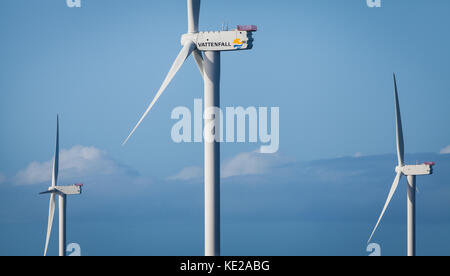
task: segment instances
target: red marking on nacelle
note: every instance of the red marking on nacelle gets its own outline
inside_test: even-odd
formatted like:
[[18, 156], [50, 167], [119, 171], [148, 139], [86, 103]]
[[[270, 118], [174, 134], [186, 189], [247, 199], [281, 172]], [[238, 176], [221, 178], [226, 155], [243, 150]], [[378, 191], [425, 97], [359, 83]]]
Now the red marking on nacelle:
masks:
[[256, 25], [238, 25], [237, 28], [238, 31], [245, 31], [252, 32], [256, 32], [258, 28], [257, 27]]
[[435, 162], [426, 162], [423, 164], [433, 166], [435, 165]]
[[83, 187], [84, 185], [85, 184], [78, 183], [76, 184], [74, 184], [74, 186]]

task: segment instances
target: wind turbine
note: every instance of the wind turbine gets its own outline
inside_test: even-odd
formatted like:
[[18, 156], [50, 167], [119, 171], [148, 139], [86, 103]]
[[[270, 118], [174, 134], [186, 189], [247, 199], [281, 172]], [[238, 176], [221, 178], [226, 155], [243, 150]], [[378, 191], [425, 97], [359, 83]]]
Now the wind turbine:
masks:
[[[253, 43], [252, 33], [258, 30], [256, 26], [238, 26], [236, 30], [229, 31], [199, 32], [199, 28], [200, 0], [187, 0], [188, 20], [188, 33], [182, 35], [181, 40], [182, 48], [163, 83], [156, 95], [141, 118], [131, 132], [123, 144], [125, 145], [148, 114], [156, 102], [167, 87], [188, 57], [192, 54], [197, 64], [204, 81], [204, 123], [205, 127], [204, 132], [204, 174], [205, 196], [205, 256], [220, 256], [220, 141], [218, 141], [220, 127], [215, 125], [215, 121], [219, 119], [220, 114], [214, 114], [215, 110], [220, 107], [220, 73], [221, 51], [231, 51], [248, 50], [252, 48]], [[206, 127], [212, 125], [216, 126], [207, 132]]]
[[386, 202], [380, 216], [368, 242], [370, 242], [392, 198], [396, 191], [402, 176], [407, 176], [407, 247], [407, 256], [416, 256], [416, 248], [415, 241], [416, 235], [415, 231], [416, 205], [416, 200], [415, 196], [416, 192], [416, 176], [425, 175], [431, 175], [433, 171], [434, 162], [425, 162], [424, 164], [414, 165], [405, 165], [404, 160], [404, 142], [402, 124], [398, 95], [396, 76], [394, 75], [394, 93], [395, 101], [396, 123], [397, 151], [398, 161], [398, 165], [395, 170], [397, 174], [391, 188]]
[[56, 196], [58, 196], [59, 202], [59, 256], [65, 256], [66, 238], [66, 195], [77, 195], [81, 194], [82, 184], [77, 184], [69, 186], [57, 186], [58, 175], [59, 169], [59, 117], [57, 117], [57, 127], [56, 142], [55, 155], [53, 161], [52, 178], [52, 182], [50, 188], [46, 191], [39, 194], [50, 194], [49, 215], [47, 233], [44, 252], [44, 256], [46, 256], [53, 223], [53, 221], [55, 210], [55, 206]]

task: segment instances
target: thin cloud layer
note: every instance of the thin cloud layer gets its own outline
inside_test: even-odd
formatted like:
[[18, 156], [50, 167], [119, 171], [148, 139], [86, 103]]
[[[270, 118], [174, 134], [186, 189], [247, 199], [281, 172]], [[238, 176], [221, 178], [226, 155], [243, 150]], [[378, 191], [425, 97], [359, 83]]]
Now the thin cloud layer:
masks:
[[444, 148], [440, 151], [440, 154], [450, 154], [450, 145]]
[[[285, 166], [291, 162], [289, 159], [282, 157], [278, 154], [264, 154], [259, 151], [247, 152], [241, 153], [228, 160], [225, 161], [221, 168], [221, 178], [225, 179], [226, 178], [242, 176], [261, 175], [270, 173], [273, 169]], [[183, 181], [200, 180], [203, 175], [203, 169], [199, 166], [194, 166], [190, 167], [187, 167], [183, 169], [177, 174], [168, 178], [168, 180], [179, 180]]]
[[203, 174], [203, 170], [201, 167], [197, 166], [193, 166], [191, 167], [187, 167], [183, 169], [177, 174], [173, 176], [167, 178], [168, 180], [173, 181], [181, 180], [182, 181], [196, 180], [201, 179], [201, 178]]
[[[107, 176], [120, 174], [121, 175], [130, 173], [128, 169], [114, 161], [103, 151], [94, 147], [87, 147], [78, 145], [68, 149], [61, 149], [60, 154], [59, 175], [61, 179], [67, 180], [85, 178], [95, 176]], [[52, 164], [52, 160], [44, 162], [32, 162], [25, 168], [18, 172], [14, 179], [14, 183], [17, 185], [31, 185], [40, 184], [46, 182], [50, 182], [51, 178]]]
[[4, 183], [6, 180], [6, 176], [0, 172], [0, 184]]
[[276, 168], [282, 167], [292, 162], [286, 158], [281, 157], [279, 154], [264, 154], [259, 151], [255, 151], [253, 152], [248, 152], [239, 154], [231, 159], [226, 161], [222, 167], [222, 177], [226, 178], [238, 176], [261, 175], [269, 173]]

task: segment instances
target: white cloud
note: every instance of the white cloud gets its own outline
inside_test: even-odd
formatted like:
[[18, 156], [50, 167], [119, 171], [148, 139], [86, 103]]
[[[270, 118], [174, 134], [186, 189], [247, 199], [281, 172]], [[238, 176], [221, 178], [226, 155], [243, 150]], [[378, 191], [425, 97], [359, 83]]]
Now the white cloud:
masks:
[[264, 154], [259, 151], [252, 152], [247, 152], [239, 154], [231, 159], [226, 161], [222, 167], [221, 173], [223, 178], [238, 176], [255, 175], [260, 175], [270, 173], [272, 169], [285, 165], [289, 161], [276, 154]]
[[[60, 152], [59, 175], [59, 179], [69, 180], [72, 179], [77, 179], [100, 175], [126, 174], [128, 169], [122, 166], [107, 156], [107, 153], [94, 147], [86, 147], [77, 145], [67, 150], [63, 148]], [[13, 181], [18, 185], [29, 185], [38, 184], [46, 182], [50, 182], [51, 178], [52, 164], [52, 160], [45, 162], [33, 162], [26, 168], [18, 172]]]
[[6, 180], [6, 176], [0, 172], [0, 184], [4, 183]]
[[[288, 164], [290, 161], [285, 158], [279, 156], [279, 154], [264, 154], [259, 151], [241, 153], [230, 159], [224, 162], [221, 168], [221, 178], [226, 178], [239, 176], [256, 175], [261, 175], [269, 173], [276, 168]], [[203, 169], [200, 167], [187, 167], [174, 176], [167, 178], [170, 180], [197, 180], [202, 178], [203, 174]]]
[[203, 170], [201, 167], [194, 166], [192, 167], [187, 167], [177, 174], [166, 179], [173, 181], [179, 180], [184, 181], [200, 179], [202, 178]]
[[364, 155], [360, 152], [356, 152], [353, 156], [355, 158], [359, 158], [363, 156]]
[[440, 154], [450, 154], [450, 145], [444, 148], [440, 151]]

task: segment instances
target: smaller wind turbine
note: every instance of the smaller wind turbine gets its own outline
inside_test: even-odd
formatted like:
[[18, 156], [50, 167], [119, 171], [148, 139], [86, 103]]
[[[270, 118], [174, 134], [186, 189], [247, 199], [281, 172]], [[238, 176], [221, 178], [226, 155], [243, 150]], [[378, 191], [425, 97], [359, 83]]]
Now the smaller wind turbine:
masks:
[[408, 184], [407, 187], [407, 252], [408, 256], [415, 256], [416, 252], [415, 241], [415, 212], [416, 176], [425, 175], [431, 175], [433, 171], [434, 162], [425, 162], [424, 164], [414, 165], [405, 165], [404, 160], [404, 142], [401, 117], [398, 95], [396, 77], [394, 73], [394, 91], [395, 101], [396, 123], [397, 148], [398, 164], [395, 170], [397, 174], [393, 183], [386, 202], [376, 225], [368, 241], [369, 244], [394, 194], [403, 175], [407, 177]]
[[44, 256], [48, 255], [47, 254], [48, 245], [51, 233], [53, 221], [55, 210], [55, 199], [57, 195], [59, 199], [59, 256], [65, 256], [66, 238], [66, 195], [77, 195], [81, 194], [83, 184], [77, 184], [69, 186], [57, 186], [58, 175], [59, 167], [59, 117], [57, 117], [57, 127], [56, 144], [55, 155], [53, 160], [52, 181], [51, 187], [46, 191], [39, 194], [50, 194], [49, 216], [47, 233], [45, 247], [44, 252]]

